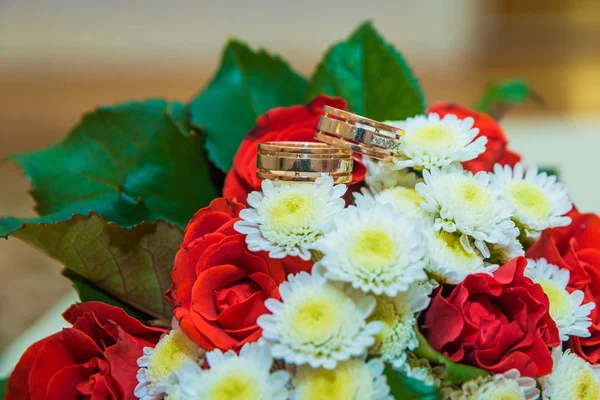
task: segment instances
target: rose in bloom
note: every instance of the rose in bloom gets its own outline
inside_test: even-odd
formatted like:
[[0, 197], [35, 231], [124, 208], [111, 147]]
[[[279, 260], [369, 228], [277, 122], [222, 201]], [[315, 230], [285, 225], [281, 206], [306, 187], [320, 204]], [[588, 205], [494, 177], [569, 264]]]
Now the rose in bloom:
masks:
[[165, 331], [161, 329], [148, 327], [125, 313], [122, 309], [98, 302], [87, 302], [70, 307], [62, 316], [73, 326], [35, 343], [25, 351], [9, 379], [7, 389], [6, 400], [90, 399], [127, 400], [134, 398], [134, 388], [137, 383], [136, 374], [138, 369], [137, 360], [143, 352], [145, 346], [154, 347]]
[[572, 337], [570, 343], [573, 351], [588, 361], [593, 364], [600, 364], [600, 218], [594, 214], [583, 214], [573, 209], [568, 215], [572, 219], [572, 223], [566, 227], [550, 229], [543, 232], [541, 237], [525, 254], [530, 258], [546, 258], [548, 262], [570, 271], [570, 279], [567, 289], [571, 292], [575, 290], [581, 290], [584, 294], [584, 303], [593, 302], [597, 305], [590, 314], [592, 325], [589, 329], [591, 334], [590, 338]]
[[475, 111], [463, 106], [450, 103], [437, 103], [428, 108], [427, 113], [436, 113], [442, 117], [448, 114], [453, 114], [462, 119], [469, 117], [474, 118], [474, 127], [479, 129], [479, 133], [477, 137], [485, 136], [488, 140], [486, 147], [486, 151], [473, 160], [462, 163], [464, 168], [474, 173], [481, 171], [486, 171], [491, 172], [496, 163], [513, 167], [521, 158], [521, 156], [507, 149], [508, 141], [501, 127], [493, 118], [486, 114]]
[[[290, 141], [315, 142], [314, 137], [317, 131], [317, 125], [322, 112], [323, 106], [327, 105], [345, 110], [347, 105], [344, 99], [320, 95], [306, 105], [297, 105], [285, 108], [280, 107], [269, 110], [258, 118], [255, 127], [250, 131], [242, 142], [233, 160], [233, 166], [226, 178], [222, 195], [235, 197], [246, 205], [246, 197], [250, 192], [260, 190], [260, 181], [256, 176], [257, 169], [256, 164], [256, 159], [258, 152], [258, 143], [269, 141]], [[353, 183], [363, 182], [366, 170], [359, 157], [354, 162]]]
[[239, 219], [238, 214], [245, 206], [230, 198], [217, 198], [207, 207], [196, 213], [186, 228], [182, 245], [177, 254], [171, 275], [173, 283], [167, 294], [173, 306], [173, 313], [183, 331], [201, 347], [207, 350], [218, 348], [222, 350], [239, 350], [245, 343], [255, 341], [261, 336], [261, 330], [256, 323], [258, 316], [268, 312], [263, 302], [269, 298], [280, 299], [278, 285], [283, 282], [288, 274], [311, 270], [313, 263], [303, 261], [297, 257], [289, 257], [279, 260], [269, 258], [267, 252], [250, 252], [245, 243], [245, 236], [236, 232], [232, 227]]
[[439, 290], [432, 299], [430, 307], [423, 315], [423, 333], [432, 347], [445, 355], [453, 361], [473, 365], [495, 373], [502, 373], [514, 368], [518, 369], [522, 375], [536, 378], [551, 373], [553, 364], [549, 347], [560, 345], [558, 329], [549, 314], [549, 302], [540, 285], [523, 276], [527, 262], [525, 258], [519, 257], [500, 268], [491, 276], [487, 274], [471, 274], [457, 287]]

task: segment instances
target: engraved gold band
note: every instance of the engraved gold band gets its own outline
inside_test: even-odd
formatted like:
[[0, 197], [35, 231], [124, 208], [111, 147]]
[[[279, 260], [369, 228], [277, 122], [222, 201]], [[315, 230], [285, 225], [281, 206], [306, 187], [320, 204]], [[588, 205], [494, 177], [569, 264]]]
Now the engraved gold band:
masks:
[[371, 157], [387, 161], [393, 161], [394, 157], [394, 151], [400, 143], [400, 139], [404, 132], [403, 130], [390, 125], [385, 124], [342, 110], [328, 106], [324, 106], [324, 115], [320, 118], [318, 126], [318, 131], [315, 137], [318, 140], [341, 149], [349, 150], [355, 152]]
[[324, 143], [314, 142], [265, 142], [258, 145], [259, 153], [257, 157], [258, 178], [284, 181], [289, 182], [313, 182], [321, 176], [331, 176], [335, 183], [346, 183], [352, 181], [352, 169], [353, 165], [352, 150], [329, 146]]
[[395, 158], [391, 152], [381, 149], [375, 149], [358, 144], [355, 144], [333, 136], [330, 136], [322, 132], [317, 132], [315, 139], [327, 144], [362, 154], [380, 160], [389, 162], [393, 162]]

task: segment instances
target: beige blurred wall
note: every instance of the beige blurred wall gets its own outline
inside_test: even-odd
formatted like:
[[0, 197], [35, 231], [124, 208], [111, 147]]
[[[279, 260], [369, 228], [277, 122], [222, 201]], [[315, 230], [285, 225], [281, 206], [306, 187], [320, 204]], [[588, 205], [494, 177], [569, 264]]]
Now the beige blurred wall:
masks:
[[[486, 83], [499, 78], [517, 76], [529, 79], [546, 101], [546, 107], [524, 106], [511, 115], [507, 128], [532, 161], [572, 165], [565, 175], [573, 182], [573, 191], [591, 210], [594, 206], [587, 181], [580, 184], [581, 176], [594, 182], [595, 134], [595, 116], [600, 115], [600, 1], [512, 0], [298, 1], [199, 0], [195, 1], [136, 0], [0, 0], [0, 157], [16, 152], [38, 149], [60, 140], [85, 112], [99, 105], [158, 96], [186, 101], [209, 80], [218, 62], [222, 44], [229, 36], [241, 37], [255, 47], [264, 47], [283, 56], [299, 71], [309, 75], [325, 50], [334, 42], [345, 38], [362, 20], [371, 19], [384, 36], [405, 54], [420, 79], [429, 101], [448, 100], [471, 104]], [[23, 331], [69, 289], [69, 283], [59, 275], [60, 266], [16, 240], [0, 241], [0, 349]], [[0, 167], [0, 215], [28, 216], [34, 204], [27, 194], [28, 184], [13, 165]], [[574, 136], [585, 151], [585, 157], [577, 157], [575, 147], [567, 147], [572, 163], [561, 154], [563, 131]], [[545, 153], [536, 145], [538, 137], [552, 140]]]

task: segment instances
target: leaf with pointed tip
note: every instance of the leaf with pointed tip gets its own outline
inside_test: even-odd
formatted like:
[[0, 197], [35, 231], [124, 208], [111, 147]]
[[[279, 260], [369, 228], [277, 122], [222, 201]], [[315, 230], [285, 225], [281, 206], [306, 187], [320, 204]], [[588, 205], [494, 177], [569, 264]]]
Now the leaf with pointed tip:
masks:
[[514, 106], [523, 104], [531, 100], [543, 105], [543, 100], [534, 92], [529, 84], [525, 81], [517, 79], [508, 79], [490, 84], [485, 90], [483, 94], [475, 104], [474, 108], [479, 111], [488, 114], [497, 120], [499, 120]]
[[71, 220], [48, 224], [27, 224], [10, 235], [35, 247], [63, 264], [78, 275], [114, 297], [149, 315], [156, 317], [170, 318], [170, 307], [163, 296], [171, 283], [170, 276], [175, 256], [183, 239], [182, 230], [163, 221], [147, 222], [128, 228], [124, 228], [116, 224], [108, 222], [98, 214], [91, 213], [87, 215], [74, 215]]
[[389, 365], [386, 365], [385, 374], [389, 387], [390, 385], [391, 394], [394, 399], [411, 400], [436, 400], [440, 398], [441, 394], [438, 388], [427, 385], [421, 381], [407, 376], [404, 372], [395, 369]]
[[0, 237], [5, 236], [25, 222], [53, 222], [70, 219], [73, 214], [87, 214], [90, 210], [100, 214], [107, 220], [125, 226], [131, 226], [141, 222], [162, 219], [183, 227], [198, 209], [208, 204], [218, 194], [210, 180], [201, 137], [185, 133], [181, 124], [183, 105], [179, 103], [168, 103], [162, 100], [149, 100], [142, 102], [133, 102], [115, 106], [104, 106], [85, 116], [65, 140], [51, 147], [35, 152], [12, 155], [8, 158], [20, 165], [32, 186], [32, 194], [37, 203], [36, 210], [41, 216], [36, 218], [0, 218]]
[[220, 67], [216, 75], [206, 88], [197, 95], [189, 104], [190, 122], [193, 128], [202, 130], [206, 138], [206, 147], [210, 159], [222, 170], [226, 172], [231, 168], [232, 159], [244, 137], [255, 124], [258, 117], [266, 111], [274, 107], [295, 105], [302, 102], [307, 80], [291, 69], [287, 63], [263, 50], [255, 51], [240, 41], [230, 40], [224, 49]]
[[347, 40], [335, 45], [327, 52], [310, 81], [306, 98], [309, 99], [321, 93], [342, 97], [347, 100], [350, 110], [364, 116], [378, 120], [399, 120], [421, 114], [426, 110], [423, 94], [417, 81], [402, 55], [392, 46], [386, 42], [373, 27], [371, 22], [363, 23]]

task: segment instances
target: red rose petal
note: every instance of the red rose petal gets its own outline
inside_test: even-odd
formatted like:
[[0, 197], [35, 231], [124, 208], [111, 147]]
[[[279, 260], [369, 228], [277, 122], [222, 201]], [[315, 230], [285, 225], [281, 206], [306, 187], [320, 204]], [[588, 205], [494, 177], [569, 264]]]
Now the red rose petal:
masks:
[[29, 378], [32, 366], [33, 366], [40, 351], [45, 345], [47, 341], [53, 340], [62, 333], [60, 332], [36, 342], [27, 349], [21, 357], [9, 378], [7, 384], [7, 391], [5, 396], [5, 400], [20, 400], [29, 398]]
[[264, 305], [265, 300], [267, 299], [264, 293], [260, 292], [256, 292], [249, 297], [244, 301], [227, 308], [217, 317], [216, 321], [221, 328], [228, 330], [237, 330], [246, 328], [256, 326], [256, 321], [259, 316], [268, 313], [268, 311]]
[[195, 312], [199, 313], [205, 318], [212, 321], [216, 319], [218, 315], [215, 302], [213, 300], [214, 293], [218, 290], [228, 287], [240, 281], [249, 275], [247, 271], [234, 265], [222, 265], [210, 268], [201, 273], [193, 286], [192, 293], [192, 307]]

